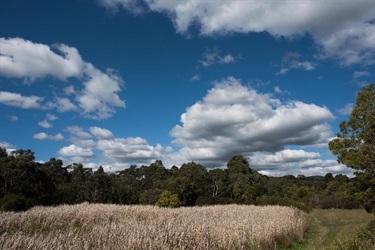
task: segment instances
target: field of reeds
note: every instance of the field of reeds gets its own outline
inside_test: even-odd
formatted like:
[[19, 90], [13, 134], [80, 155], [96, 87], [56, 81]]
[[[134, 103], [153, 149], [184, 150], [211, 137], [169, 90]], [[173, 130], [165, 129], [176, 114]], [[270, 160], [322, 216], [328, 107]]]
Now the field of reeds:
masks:
[[302, 240], [308, 225], [305, 213], [295, 208], [276, 206], [267, 206], [261, 207], [245, 205], [221, 205], [206, 207], [187, 207], [174, 209], [149, 206], [131, 206], [96, 204], [83, 203], [78, 205], [65, 205], [54, 207], [35, 207], [27, 211], [18, 213], [12, 212], [0, 212], [0, 249], [159, 249], [273, 249], [281, 245], [285, 246], [294, 241]]

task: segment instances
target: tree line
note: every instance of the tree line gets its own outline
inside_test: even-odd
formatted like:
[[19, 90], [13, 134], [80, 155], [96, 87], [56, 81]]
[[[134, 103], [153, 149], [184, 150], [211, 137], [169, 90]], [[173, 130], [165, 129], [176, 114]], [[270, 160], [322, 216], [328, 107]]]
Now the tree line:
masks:
[[274, 177], [263, 175], [251, 168], [247, 160], [240, 155], [233, 156], [228, 162], [226, 169], [207, 169], [198, 163], [192, 162], [184, 164], [179, 168], [175, 166], [169, 169], [164, 167], [162, 162], [158, 160], [147, 166], [143, 165], [139, 167], [134, 165], [126, 169], [113, 173], [106, 173], [101, 166], [94, 171], [90, 168], [86, 168], [81, 164], [75, 164], [64, 166], [62, 160], [53, 158], [43, 164], [35, 162], [34, 153], [30, 150], [17, 150], [9, 153], [2, 147], [0, 153], [0, 209], [5, 210], [23, 210], [35, 205], [45, 205], [74, 204], [84, 202], [122, 204], [138, 204], [167, 206], [171, 207], [238, 203], [238, 204], [275, 205], [291, 205], [306, 210], [313, 208], [359, 208], [361, 204], [356, 197], [359, 188], [355, 181], [344, 175], [336, 175], [328, 174], [323, 177], [288, 176]]

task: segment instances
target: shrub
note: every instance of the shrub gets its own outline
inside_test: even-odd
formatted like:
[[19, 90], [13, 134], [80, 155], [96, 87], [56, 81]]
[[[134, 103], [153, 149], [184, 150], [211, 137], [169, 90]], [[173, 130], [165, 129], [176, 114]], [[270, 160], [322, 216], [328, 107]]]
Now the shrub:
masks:
[[32, 206], [31, 202], [22, 196], [16, 194], [10, 193], [11, 194], [6, 194], [0, 201], [0, 210], [5, 211], [24, 211], [31, 207]]
[[334, 245], [333, 249], [338, 250], [348, 250], [375, 249], [375, 217], [373, 217], [371, 221], [368, 223], [366, 227], [360, 230], [353, 236], [348, 239], [341, 241], [336, 241]]
[[178, 195], [176, 194], [172, 194], [170, 191], [166, 190], [160, 194], [160, 195], [158, 200], [155, 205], [161, 207], [165, 207], [174, 208], [178, 206], [179, 202]]

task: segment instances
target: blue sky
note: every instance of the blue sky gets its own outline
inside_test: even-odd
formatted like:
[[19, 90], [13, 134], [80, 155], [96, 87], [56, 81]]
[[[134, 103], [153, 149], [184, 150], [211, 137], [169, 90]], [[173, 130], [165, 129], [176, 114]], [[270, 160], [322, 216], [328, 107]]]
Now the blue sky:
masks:
[[327, 142], [336, 135], [340, 121], [347, 119], [355, 100], [356, 93], [361, 87], [374, 81], [375, 69], [375, 4], [374, 0], [348, 1], [232, 1], [186, 0], [182, 1], [144, 0], [54, 0], [0, 0], [0, 144], [9, 149], [33, 149], [38, 161], [46, 161], [51, 157], [62, 158], [65, 164], [80, 162], [94, 169], [100, 165], [111, 171], [125, 168], [132, 164], [142, 165], [161, 159], [167, 168], [194, 160], [209, 168], [225, 166], [232, 155], [241, 154], [248, 159], [252, 168], [270, 175], [302, 174], [309, 175], [332, 173], [352, 174], [350, 170], [338, 163], [327, 147]]

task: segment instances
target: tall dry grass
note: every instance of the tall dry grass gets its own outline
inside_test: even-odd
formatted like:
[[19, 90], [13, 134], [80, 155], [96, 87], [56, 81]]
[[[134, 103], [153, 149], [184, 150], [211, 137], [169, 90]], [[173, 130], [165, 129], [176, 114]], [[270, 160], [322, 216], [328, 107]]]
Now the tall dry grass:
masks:
[[287, 245], [293, 241], [302, 240], [307, 227], [307, 220], [303, 212], [293, 208], [277, 206], [267, 206], [263, 207], [239, 205], [227, 205], [171, 209], [148, 206], [130, 206], [95, 204], [84, 203], [77, 205], [64, 205], [56, 207], [35, 207], [28, 211], [19, 213], [9, 212], [0, 212], [0, 249], [131, 249], [274, 249], [278, 244]]

